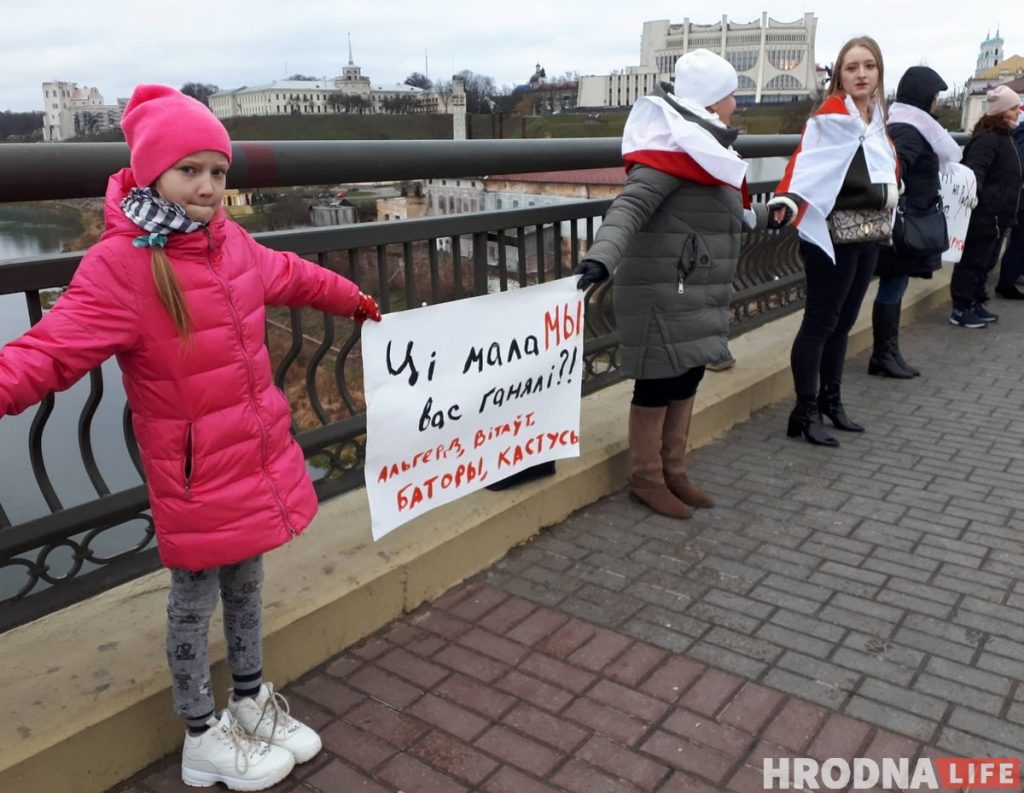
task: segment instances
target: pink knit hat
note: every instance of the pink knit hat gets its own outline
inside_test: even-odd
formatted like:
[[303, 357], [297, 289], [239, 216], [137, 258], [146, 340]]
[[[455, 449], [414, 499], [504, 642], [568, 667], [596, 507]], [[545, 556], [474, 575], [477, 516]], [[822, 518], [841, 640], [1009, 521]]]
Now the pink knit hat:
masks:
[[1012, 108], [1017, 107], [1021, 104], [1021, 98], [1011, 89], [1005, 85], [1000, 85], [988, 91], [987, 96], [986, 114], [991, 116], [998, 115]]
[[152, 185], [163, 172], [188, 155], [201, 151], [214, 151], [224, 154], [230, 163], [232, 155], [231, 141], [224, 126], [203, 103], [171, 87], [162, 85], [138, 85], [134, 91], [123, 112], [121, 126], [131, 152], [131, 167], [137, 184], [144, 187]]

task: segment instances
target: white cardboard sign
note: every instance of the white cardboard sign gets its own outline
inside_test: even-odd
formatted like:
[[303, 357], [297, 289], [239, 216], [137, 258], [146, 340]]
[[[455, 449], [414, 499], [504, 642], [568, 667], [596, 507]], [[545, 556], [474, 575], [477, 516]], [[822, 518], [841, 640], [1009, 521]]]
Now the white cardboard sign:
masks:
[[941, 195], [945, 210], [950, 247], [941, 257], [943, 262], [954, 263], [959, 262], [962, 254], [974, 200], [977, 194], [977, 186], [975, 174], [971, 169], [959, 163], [953, 163], [940, 172]]
[[572, 277], [539, 285], [385, 315], [380, 323], [365, 323], [362, 332], [364, 383], [367, 405], [366, 484], [375, 541], [415, 517], [533, 465], [554, 459], [578, 456], [583, 344], [583, 296]]

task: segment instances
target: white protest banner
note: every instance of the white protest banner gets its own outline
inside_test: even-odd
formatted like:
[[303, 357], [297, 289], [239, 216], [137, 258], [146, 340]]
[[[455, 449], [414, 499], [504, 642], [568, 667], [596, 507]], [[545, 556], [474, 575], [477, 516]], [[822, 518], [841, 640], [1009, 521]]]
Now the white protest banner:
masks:
[[955, 263], [960, 261], [971, 214], [972, 205], [977, 194], [977, 187], [975, 174], [971, 169], [959, 163], [951, 164], [940, 173], [941, 196], [946, 217], [950, 247], [941, 257], [943, 262]]
[[375, 541], [407, 521], [530, 466], [560, 458], [578, 456], [583, 342], [583, 296], [574, 276], [549, 283], [385, 315], [381, 323], [366, 323], [361, 333], [367, 414], [366, 482]]

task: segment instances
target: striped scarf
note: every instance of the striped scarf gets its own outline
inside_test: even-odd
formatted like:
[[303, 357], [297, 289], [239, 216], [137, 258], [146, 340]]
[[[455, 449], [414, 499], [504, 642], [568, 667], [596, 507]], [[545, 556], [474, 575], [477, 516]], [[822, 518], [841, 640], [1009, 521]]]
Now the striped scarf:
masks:
[[183, 207], [160, 197], [152, 187], [142, 188], [134, 187], [121, 202], [121, 208], [127, 218], [148, 233], [134, 239], [133, 244], [137, 247], [165, 246], [169, 233], [189, 233], [204, 228], [205, 224], [189, 217]]

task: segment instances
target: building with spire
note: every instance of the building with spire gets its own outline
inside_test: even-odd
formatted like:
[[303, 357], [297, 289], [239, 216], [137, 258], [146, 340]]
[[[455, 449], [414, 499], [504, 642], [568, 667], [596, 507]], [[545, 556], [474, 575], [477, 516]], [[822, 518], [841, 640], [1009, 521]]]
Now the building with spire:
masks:
[[345, 113], [421, 113], [438, 112], [438, 101], [429, 91], [403, 84], [374, 84], [354, 61], [350, 34], [348, 44], [348, 63], [342, 67], [341, 74], [332, 79], [308, 80], [276, 80], [269, 83], [216, 92], [209, 97], [210, 108], [218, 118], [279, 115], [321, 115]]
[[996, 35], [993, 37], [987, 34], [985, 39], [980, 45], [975, 74], [976, 77], [995, 66], [1003, 61], [1003, 46], [1004, 42], [997, 27]]
[[1009, 85], [1015, 91], [1021, 91], [1021, 81], [1024, 77], [1024, 57], [1015, 54], [1004, 58], [1003, 40], [998, 29], [995, 36], [987, 35], [980, 45], [976, 71], [965, 83], [961, 122], [962, 129], [970, 131], [985, 111], [986, 92], [997, 85]]

